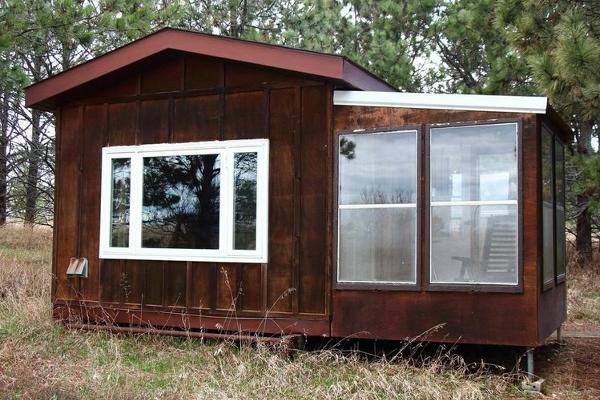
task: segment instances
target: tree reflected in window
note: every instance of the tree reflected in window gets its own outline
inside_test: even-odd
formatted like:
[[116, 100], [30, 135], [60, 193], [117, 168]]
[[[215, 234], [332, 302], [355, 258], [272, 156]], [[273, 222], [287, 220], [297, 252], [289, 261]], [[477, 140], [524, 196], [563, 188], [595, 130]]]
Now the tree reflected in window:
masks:
[[142, 237], [142, 247], [155, 248], [219, 249], [220, 158], [218, 154], [204, 154], [202, 155], [190, 155], [155, 157], [144, 157], [143, 184]]
[[256, 249], [256, 214], [257, 206], [256, 202], [257, 196], [257, 153], [254, 152], [250, 153], [235, 153], [234, 159], [234, 248], [238, 250], [252, 250]]
[[129, 223], [130, 201], [131, 160], [128, 158], [116, 158], [112, 160], [112, 195], [110, 243], [112, 247], [128, 247], [129, 243]]

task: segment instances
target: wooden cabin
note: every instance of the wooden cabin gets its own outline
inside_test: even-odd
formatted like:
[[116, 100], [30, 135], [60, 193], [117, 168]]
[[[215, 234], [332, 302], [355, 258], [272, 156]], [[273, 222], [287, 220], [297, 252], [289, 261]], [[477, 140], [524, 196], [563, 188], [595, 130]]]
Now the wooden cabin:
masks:
[[344, 57], [172, 29], [165, 29], [26, 88], [27, 106], [55, 113], [57, 157], [52, 299], [55, 318], [94, 326], [100, 324], [209, 332], [235, 332], [402, 340], [413, 337], [433, 341], [537, 347], [566, 320], [564, 159], [571, 132], [544, 98], [403, 93]]

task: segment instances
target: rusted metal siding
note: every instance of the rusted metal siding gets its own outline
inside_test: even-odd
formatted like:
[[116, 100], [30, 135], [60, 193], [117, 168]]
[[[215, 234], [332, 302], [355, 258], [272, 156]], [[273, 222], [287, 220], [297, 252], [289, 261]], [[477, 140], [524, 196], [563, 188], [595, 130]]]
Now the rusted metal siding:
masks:
[[[522, 273], [521, 289], [504, 291], [500, 288], [493, 292], [480, 288], [461, 287], [432, 290], [427, 286], [427, 274], [428, 246], [427, 240], [420, 240], [421, 263], [420, 267], [421, 283], [417, 291], [401, 291], [333, 289], [332, 322], [332, 335], [341, 337], [352, 335], [368, 338], [402, 339], [415, 337], [428, 332], [422, 339], [438, 341], [533, 346], [539, 344], [541, 340], [538, 324], [540, 289], [538, 270], [540, 265], [539, 230], [539, 168], [538, 159], [539, 145], [537, 137], [536, 115], [504, 113], [369, 107], [334, 106], [334, 135], [358, 129], [386, 129], [435, 123], [472, 122], [496, 119], [520, 121], [522, 129], [520, 178], [522, 191], [521, 204], [522, 239], [521, 244]], [[542, 311], [553, 316], [551, 325], [556, 330], [556, 322], [564, 320], [560, 310], [548, 306]], [[425, 205], [421, 215], [423, 238], [428, 237], [428, 230]], [[422, 194], [426, 199], [426, 179], [422, 176]], [[426, 163], [423, 152], [421, 162]]]

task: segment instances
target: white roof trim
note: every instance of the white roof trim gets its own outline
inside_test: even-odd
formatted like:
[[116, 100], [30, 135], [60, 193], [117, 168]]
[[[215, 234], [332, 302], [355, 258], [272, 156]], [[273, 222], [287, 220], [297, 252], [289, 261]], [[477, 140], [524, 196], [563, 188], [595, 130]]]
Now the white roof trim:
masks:
[[418, 93], [385, 92], [371, 91], [339, 91], [334, 91], [334, 105], [355, 106], [391, 107], [408, 108], [433, 109], [464, 110], [545, 114], [547, 109], [548, 102], [547, 97], [521, 96], [480, 95], [464, 94], [440, 94]]

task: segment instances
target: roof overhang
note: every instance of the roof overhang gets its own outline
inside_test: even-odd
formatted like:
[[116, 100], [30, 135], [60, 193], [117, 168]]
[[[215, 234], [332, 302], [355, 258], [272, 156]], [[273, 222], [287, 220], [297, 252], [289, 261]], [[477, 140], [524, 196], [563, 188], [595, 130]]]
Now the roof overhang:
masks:
[[33, 107], [49, 99], [158, 53], [168, 50], [180, 51], [296, 72], [339, 82], [355, 89], [366, 90], [395, 91], [394, 87], [342, 56], [315, 52], [225, 37], [169, 28], [165, 28], [145, 37], [30, 86], [25, 89], [26, 97], [26, 106]]
[[546, 114], [548, 107], [548, 99], [544, 97], [487, 95], [455, 94], [402, 93], [398, 92], [363, 91], [347, 91], [339, 90], [334, 92], [334, 105], [355, 106], [390, 107], [429, 109], [463, 110], [500, 112]]

